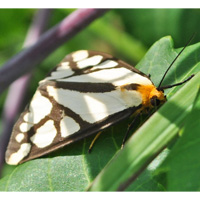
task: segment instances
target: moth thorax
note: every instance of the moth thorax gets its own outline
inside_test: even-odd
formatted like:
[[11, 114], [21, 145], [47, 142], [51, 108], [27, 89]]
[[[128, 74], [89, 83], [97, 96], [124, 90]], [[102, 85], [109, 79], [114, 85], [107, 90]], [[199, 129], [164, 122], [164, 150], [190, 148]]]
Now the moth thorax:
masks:
[[164, 92], [159, 90], [152, 84], [153, 85], [140, 85], [137, 87], [137, 91], [139, 91], [142, 96], [142, 103], [143, 107], [146, 107], [151, 108], [157, 106], [158, 106], [166, 101], [166, 96], [165, 98]]

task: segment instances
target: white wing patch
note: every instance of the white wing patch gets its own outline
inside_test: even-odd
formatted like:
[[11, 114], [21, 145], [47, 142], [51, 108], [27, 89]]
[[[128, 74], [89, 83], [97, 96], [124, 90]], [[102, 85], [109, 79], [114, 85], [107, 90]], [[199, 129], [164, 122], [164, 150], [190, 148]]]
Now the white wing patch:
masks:
[[[36, 124], [47, 115], [50, 114], [51, 111], [53, 106], [52, 105], [49, 99], [41, 95], [42, 94], [38, 91], [36, 91], [35, 95], [34, 95], [29, 107], [30, 112], [27, 113], [24, 117], [24, 121], [34, 124]], [[27, 126], [29, 126], [28, 124]]]
[[100, 64], [93, 67], [92, 70], [99, 69], [103, 69], [110, 68], [114, 67], [118, 65], [118, 63], [112, 60], [107, 60], [105, 61]]
[[30, 130], [30, 129], [34, 124], [33, 123], [29, 123], [23, 122], [24, 123], [20, 124], [19, 128], [21, 132], [26, 132]]
[[[109, 115], [116, 113], [133, 106], [137, 106], [141, 104], [142, 100], [142, 98], [139, 92], [135, 91], [130, 91], [129, 94], [130, 96], [127, 102], [127, 93], [124, 97], [124, 92], [123, 92], [119, 89], [114, 91], [101, 93], [80, 93], [80, 92], [61, 89], [55, 89], [55, 88], [51, 86], [47, 86], [47, 90], [50, 96], [51, 96], [60, 104], [64, 105], [64, 106], [69, 108], [73, 111], [81, 116], [81, 118], [90, 123], [94, 123], [105, 118]], [[130, 103], [130, 98], [132, 98], [132, 100]], [[73, 101], [70, 100], [73, 99]]]
[[38, 83], [40, 84], [47, 80], [52, 80], [66, 77], [72, 75], [74, 73], [71, 69], [63, 70], [60, 69], [59, 71], [52, 72], [50, 77], [48, 77]]
[[41, 84], [46, 81], [49, 80], [53, 80], [69, 76], [73, 74], [74, 73], [71, 69], [69, 65], [69, 62], [64, 62], [60, 64], [61, 65], [57, 67], [57, 70], [52, 72], [51, 75], [52, 76], [49, 76], [39, 82], [39, 84]]
[[80, 127], [78, 123], [76, 123], [76, 121], [71, 118], [67, 116], [63, 118], [60, 123], [61, 135], [62, 137], [66, 137], [80, 130]]
[[70, 69], [69, 62], [61, 62], [58, 68], [57, 67], [57, 71], [63, 70], [67, 70]]
[[37, 147], [42, 148], [43, 148], [51, 144], [55, 137], [57, 133], [54, 125], [54, 121], [52, 120], [48, 120], [44, 125], [37, 129], [36, 133], [30, 138], [31, 140]]
[[22, 133], [18, 133], [15, 138], [18, 143], [22, 143], [21, 142], [24, 138], [24, 134]]
[[107, 82], [112, 83], [117, 86], [119, 86], [127, 84], [134, 83], [146, 85], [152, 85], [152, 82], [147, 78], [137, 73], [135, 73], [125, 68], [113, 68], [115, 69], [110, 69], [102, 70], [90, 73], [91, 74], [86, 74], [78, 76], [76, 76], [64, 79], [58, 79], [58, 81], [63, 82], [84, 82], [99, 83], [103, 83]]
[[86, 67], [89, 66], [93, 66], [99, 64], [103, 58], [103, 56], [99, 55], [95, 55], [97, 56], [93, 56], [91, 57], [77, 62], [77, 66], [81, 69]]
[[80, 61], [81, 60], [86, 59], [89, 55], [87, 50], [79, 50], [81, 51], [77, 51], [72, 54], [73, 61], [76, 62]]
[[10, 155], [10, 156], [6, 161], [7, 163], [11, 165], [15, 165], [19, 163], [23, 158], [27, 156], [30, 151], [31, 147], [31, 144], [29, 143], [25, 143], [21, 145], [19, 150], [16, 152]]
[[[127, 91], [129, 90], [123, 90], [125, 91], [121, 91], [121, 97], [124, 101], [126, 105], [127, 109], [129, 107], [137, 106], [141, 104], [142, 102], [142, 98], [141, 94], [137, 91], [131, 90]], [[118, 88], [116, 89], [120, 90], [122, 89]]]

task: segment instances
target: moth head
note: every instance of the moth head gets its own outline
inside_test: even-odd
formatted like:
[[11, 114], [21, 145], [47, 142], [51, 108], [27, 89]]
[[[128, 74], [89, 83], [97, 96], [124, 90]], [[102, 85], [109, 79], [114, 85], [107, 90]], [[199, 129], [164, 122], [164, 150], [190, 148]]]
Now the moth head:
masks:
[[166, 96], [167, 95], [165, 95], [163, 90], [159, 90], [155, 87], [154, 86], [150, 92], [148, 100], [150, 101], [148, 103], [149, 107], [157, 107], [161, 105], [167, 101]]
[[149, 100], [150, 100], [151, 107], [157, 107], [161, 105], [167, 101], [166, 96], [165, 97], [164, 93], [160, 93], [157, 97], [156, 95], [152, 96]]
[[136, 92], [137, 90], [140, 94], [142, 98], [142, 104], [143, 108], [151, 108], [156, 107], [166, 102], [166, 97], [163, 90], [159, 90], [152, 84], [150, 85], [137, 85]]

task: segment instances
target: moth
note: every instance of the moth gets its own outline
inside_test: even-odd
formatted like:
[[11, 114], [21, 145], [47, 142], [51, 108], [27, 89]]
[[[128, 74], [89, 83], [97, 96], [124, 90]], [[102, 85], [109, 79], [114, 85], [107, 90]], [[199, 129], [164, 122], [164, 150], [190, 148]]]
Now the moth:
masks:
[[72, 53], [68, 55], [49, 73], [45, 79], [39, 82], [39, 86], [36, 91], [30, 103], [25, 109], [14, 126], [12, 134], [6, 152], [6, 162], [11, 165], [16, 165], [35, 158], [39, 157], [55, 150], [69, 144], [101, 131], [110, 126], [115, 124], [124, 119], [130, 117], [133, 113], [136, 114], [165, 102], [166, 98], [164, 94], [164, 89], [178, 85], [189, 80], [191, 77], [184, 81], [170, 86], [162, 87], [161, 84], [168, 70], [166, 72], [158, 87], [155, 86], [148, 76], [138, 70], [125, 62], [105, 53], [95, 51], [81, 50]]

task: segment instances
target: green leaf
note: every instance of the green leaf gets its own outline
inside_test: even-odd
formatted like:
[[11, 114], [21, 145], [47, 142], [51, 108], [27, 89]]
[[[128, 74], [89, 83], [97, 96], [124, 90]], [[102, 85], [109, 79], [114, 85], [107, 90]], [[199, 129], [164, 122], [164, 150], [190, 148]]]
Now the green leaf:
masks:
[[[0, 191], [85, 191], [97, 176], [102, 170], [105, 166], [112, 158], [120, 148], [127, 126], [129, 120], [126, 120], [113, 127], [107, 129], [96, 142], [90, 155], [87, 151], [94, 136], [67, 146], [47, 156], [30, 161], [15, 167], [9, 174], [0, 180]], [[131, 168], [135, 165], [131, 161], [133, 156], [140, 152], [142, 148], [146, 147], [148, 149], [137, 158], [143, 160], [137, 164], [137, 171], [142, 167], [141, 163], [147, 164], [155, 155], [157, 147], [162, 148], [162, 145], [174, 137], [175, 133], [179, 128], [179, 124], [183, 118], [187, 116], [188, 110], [184, 111], [181, 119], [176, 116], [170, 116], [167, 114], [178, 113], [184, 110], [186, 106], [190, 106], [190, 101], [195, 95], [195, 90], [188, 89], [189, 83], [193, 89], [197, 76], [186, 84], [185, 92], [190, 93], [184, 101], [188, 100], [185, 106], [178, 103], [185, 96], [181, 93], [174, 101], [172, 98], [154, 116], [147, 121], [148, 129], [143, 126], [138, 130], [144, 130], [144, 133], [134, 134], [134, 140], [130, 140], [125, 147], [123, 151], [118, 151], [125, 156], [120, 158], [120, 164], [114, 167], [113, 169], [102, 182], [103, 188], [93, 186], [95, 190], [114, 190], [118, 188], [117, 183], [125, 180], [132, 172]], [[158, 84], [164, 72], [177, 54], [178, 50], [175, 50], [172, 45], [172, 41], [170, 37], [165, 37], [155, 43], [145, 56], [138, 66], [143, 72], [150, 73], [155, 84]], [[199, 66], [200, 44], [196, 44], [186, 48], [186, 51], [181, 56], [171, 70], [164, 84], [175, 83], [186, 78], [195, 71], [199, 71]], [[161, 187], [150, 187], [152, 186], [142, 187], [141, 182], [133, 188], [150, 188], [158, 190]], [[147, 182], [152, 183], [148, 178], [148, 172], [146, 176], [142, 176]], [[119, 175], [116, 171], [125, 172], [126, 176]], [[128, 160], [130, 165], [124, 169], [123, 166]], [[170, 89], [168, 93], [171, 97], [175, 91]], [[167, 129], [162, 136], [163, 127]], [[134, 152], [129, 142], [133, 143]], [[147, 145], [150, 140], [152, 144], [148, 147]], [[167, 127], [162, 126], [167, 123]], [[155, 126], [157, 131], [154, 132]], [[170, 134], [166, 134], [169, 130]], [[161, 135], [157, 132], [159, 131]]]
[[[161, 166], [155, 171], [155, 176], [160, 176], [164, 177], [165, 182], [166, 183], [162, 185], [169, 191], [200, 191], [200, 181], [199, 183], [200, 176], [199, 172], [200, 166], [200, 120], [199, 121], [200, 113], [200, 90], [199, 90], [193, 105], [192, 111], [188, 116], [182, 128], [182, 136], [178, 142], [173, 147], [169, 156]], [[199, 84], [200, 87], [200, 81]]]
[[166, 190], [164, 186], [161, 184], [159, 179], [154, 175], [155, 171], [162, 163], [166, 158], [170, 152], [169, 149], [166, 149], [160, 153], [148, 166], [138, 177], [131, 185], [126, 188], [126, 191], [164, 191]]

